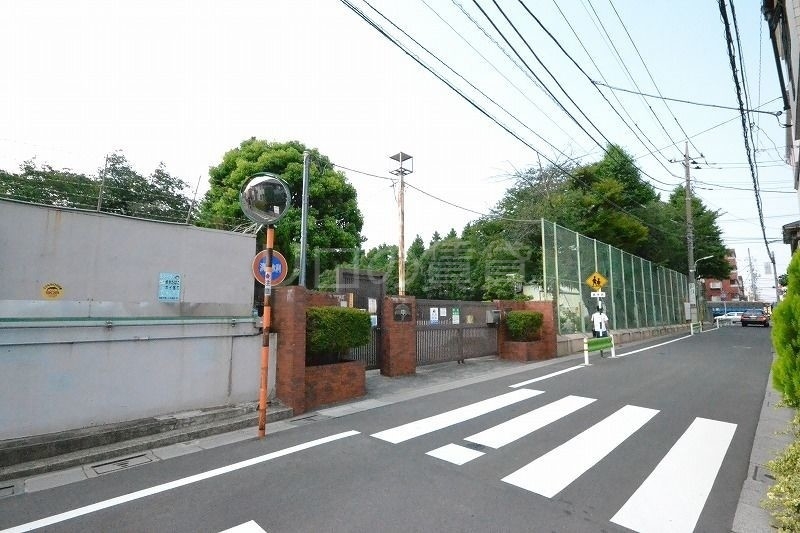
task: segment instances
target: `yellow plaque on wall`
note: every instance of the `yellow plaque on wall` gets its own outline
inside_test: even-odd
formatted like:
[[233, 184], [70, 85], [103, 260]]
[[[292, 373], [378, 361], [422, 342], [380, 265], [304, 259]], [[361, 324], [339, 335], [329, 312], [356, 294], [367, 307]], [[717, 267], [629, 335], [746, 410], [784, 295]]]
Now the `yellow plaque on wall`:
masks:
[[52, 300], [56, 299], [60, 299], [64, 293], [64, 289], [59, 283], [47, 283], [42, 286], [41, 293], [44, 298]]

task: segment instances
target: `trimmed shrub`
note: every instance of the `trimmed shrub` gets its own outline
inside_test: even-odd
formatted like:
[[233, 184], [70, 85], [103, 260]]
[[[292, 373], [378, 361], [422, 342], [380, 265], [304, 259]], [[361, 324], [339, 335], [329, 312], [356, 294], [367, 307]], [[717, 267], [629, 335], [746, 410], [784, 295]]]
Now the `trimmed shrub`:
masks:
[[506, 315], [505, 323], [510, 337], [512, 341], [533, 341], [539, 339], [543, 322], [543, 314], [535, 311], [526, 311], [509, 311]]
[[773, 364], [773, 386], [783, 394], [784, 403], [792, 407], [800, 407], [800, 254], [795, 253], [787, 269], [788, 281], [787, 293], [782, 301], [778, 304], [773, 313], [772, 320], [772, 340], [777, 356]]
[[311, 307], [306, 310], [306, 365], [311, 366], [339, 362], [349, 349], [367, 344], [370, 340], [371, 323], [369, 313], [357, 309], [329, 306], [331, 307]]

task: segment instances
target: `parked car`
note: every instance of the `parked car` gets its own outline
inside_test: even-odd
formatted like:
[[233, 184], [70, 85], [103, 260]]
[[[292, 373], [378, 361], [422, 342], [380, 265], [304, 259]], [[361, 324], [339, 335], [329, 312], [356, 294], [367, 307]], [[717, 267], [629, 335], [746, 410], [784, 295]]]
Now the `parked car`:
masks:
[[763, 310], [759, 309], [748, 309], [741, 315], [740, 321], [742, 326], [755, 325], [760, 325], [764, 327], [769, 327], [769, 316], [765, 314]]
[[719, 318], [729, 321], [733, 323], [739, 323], [744, 312], [736, 311], [732, 311], [726, 313]]

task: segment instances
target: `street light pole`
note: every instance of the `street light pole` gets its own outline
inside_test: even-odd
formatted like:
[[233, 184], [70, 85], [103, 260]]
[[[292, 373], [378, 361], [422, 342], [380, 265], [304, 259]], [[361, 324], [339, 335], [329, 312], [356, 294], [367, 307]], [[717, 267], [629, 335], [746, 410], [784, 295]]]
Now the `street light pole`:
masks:
[[[389, 157], [400, 164], [398, 169], [391, 171], [391, 173], [400, 176], [400, 185], [398, 197], [399, 211], [399, 236], [398, 259], [398, 293], [401, 297], [405, 295], [405, 258], [404, 235], [404, 189], [405, 185], [404, 178], [407, 174], [413, 173], [413, 157], [400, 151], [399, 153]], [[406, 169], [403, 165], [404, 161], [412, 161], [412, 169]]]

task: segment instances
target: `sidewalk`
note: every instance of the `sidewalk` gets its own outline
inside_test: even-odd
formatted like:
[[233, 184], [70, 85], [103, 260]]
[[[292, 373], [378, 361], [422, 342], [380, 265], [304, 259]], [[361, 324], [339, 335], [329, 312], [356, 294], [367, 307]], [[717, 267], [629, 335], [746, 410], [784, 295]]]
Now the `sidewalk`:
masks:
[[[376, 370], [367, 371], [366, 380], [367, 395], [359, 399], [305, 413], [296, 417], [286, 418], [291, 413], [284, 407], [271, 408], [266, 435], [287, 430], [316, 421], [339, 417], [407, 400], [458, 388], [566, 361], [583, 364], [583, 353], [578, 353], [541, 362], [522, 363], [500, 360], [494, 356], [470, 359], [463, 365], [447, 362], [419, 367], [414, 375], [391, 378], [383, 376]], [[781, 395], [773, 390], [770, 375], [752, 449], [748, 476], [743, 485], [732, 528], [732, 533], [758, 533], [771, 530], [769, 515], [760, 505], [773, 481], [764, 465], [792, 440], [785, 432], [793, 415], [792, 409], [776, 407]], [[86, 460], [73, 467], [20, 478], [0, 483], [0, 498], [25, 492], [33, 492], [67, 484], [145, 463], [166, 459], [224, 445], [256, 438], [257, 428], [251, 424], [238, 430], [162, 445], [154, 435], [151, 447], [145, 442], [142, 451], [121, 458], [104, 460], [101, 464], [90, 464], [93, 450], [83, 450]], [[627, 344], [623, 350], [646, 342]]]

